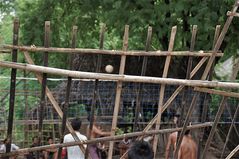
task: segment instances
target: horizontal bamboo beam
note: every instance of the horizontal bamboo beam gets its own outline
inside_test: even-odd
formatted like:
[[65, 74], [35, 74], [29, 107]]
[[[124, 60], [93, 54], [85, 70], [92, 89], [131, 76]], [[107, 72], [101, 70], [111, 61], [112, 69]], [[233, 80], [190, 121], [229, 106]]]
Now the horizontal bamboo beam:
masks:
[[[207, 57], [212, 55], [212, 51], [196, 51], [192, 52], [188, 51], [171, 51], [173, 52], [157, 50], [158, 51], [127, 51], [127, 52], [120, 50], [106, 50], [94, 49], [78, 48], [72, 49], [74, 48], [61, 48], [51, 47], [47, 48], [41, 47], [22, 46], [6, 45], [2, 45], [1, 47], [5, 49], [19, 49], [19, 51], [38, 52], [46, 52], [46, 51], [50, 53], [54, 52], [54, 53], [58, 52], [59, 53], [73, 53], [71, 52], [78, 54], [99, 54], [118, 55], [137, 56], [169, 56], [167, 55], [176, 56], [187, 56], [204, 57], [208, 56]], [[219, 57], [223, 56], [223, 53], [219, 52], [215, 55]]]
[[143, 76], [123, 75], [110, 74], [100, 73], [85, 72], [79, 71], [71, 71], [69, 70], [56, 68], [34, 65], [19, 63], [3, 61], [0, 61], [0, 67], [12, 68], [25, 70], [34, 72], [45, 73], [63, 76], [67, 76], [75, 78], [82, 78], [95, 79], [110, 80], [114, 80], [118, 81], [119, 80], [124, 82], [128, 82], [149, 83], [161, 84], [174, 85], [180, 85], [198, 87], [216, 87], [225, 88], [238, 89], [239, 87], [239, 83], [233, 82], [220, 82], [216, 81], [196, 80], [177, 79], [169, 78], [165, 78], [155, 77]]
[[[98, 138], [93, 139], [84, 141], [82, 142], [76, 141], [78, 142], [72, 142], [59, 144], [55, 144], [42, 146], [37, 147], [20, 149], [6, 154], [0, 154], [0, 158], [8, 156], [18, 155], [22, 154], [26, 154], [30, 152], [39, 151], [41, 151], [47, 149], [56, 148], [73, 146], [81, 144], [92, 144], [102, 142], [112, 141], [121, 140], [126, 137], [130, 138], [138, 136], [147, 136], [157, 134], [161, 134], [170, 133], [178, 131], [179, 131], [183, 128], [176, 128], [172, 129], [167, 129], [155, 130], [144, 132], [136, 132], [113, 136]], [[187, 127], [187, 129], [193, 130], [191, 129], [196, 129], [204, 127], [208, 127], [212, 126], [212, 124], [211, 122], [207, 122], [205, 123], [192, 125]]]
[[195, 87], [194, 90], [197, 91], [205, 93], [214, 94], [215, 94], [223, 96], [232, 97], [239, 98], [239, 93], [232, 92], [228, 92], [224, 91], [211, 89], [205, 88]]
[[5, 53], [10, 54], [11, 52], [11, 50], [0, 50], [0, 54], [7, 54]]

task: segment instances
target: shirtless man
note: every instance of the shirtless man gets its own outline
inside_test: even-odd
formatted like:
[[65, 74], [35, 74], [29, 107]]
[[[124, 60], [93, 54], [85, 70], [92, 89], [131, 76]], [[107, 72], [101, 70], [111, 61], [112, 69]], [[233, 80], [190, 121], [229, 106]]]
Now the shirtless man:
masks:
[[[170, 148], [171, 144], [173, 147], [173, 151], [177, 150], [176, 149], [176, 144], [178, 132], [174, 132], [169, 135], [167, 144], [165, 154], [165, 159], [169, 159]], [[174, 123], [176, 128], [178, 127], [178, 120], [179, 116], [177, 113], [175, 116], [174, 114], [173, 123]]]
[[[104, 136], [110, 136], [111, 134], [111, 132], [105, 132], [101, 130], [101, 129], [97, 127], [95, 123], [96, 118], [94, 115], [93, 122], [93, 126], [91, 132], [89, 132], [90, 130], [90, 126], [88, 126], [87, 130], [87, 134], [91, 135], [90, 136], [90, 139]], [[97, 144], [90, 144], [89, 146], [88, 144], [88, 149], [92, 159], [100, 159], [100, 158], [97, 152]], [[89, 122], [90, 121], [90, 117], [88, 117]]]
[[196, 159], [197, 157], [197, 147], [196, 143], [192, 138], [190, 134], [189, 135], [190, 130], [188, 130], [186, 131], [181, 144], [179, 150], [178, 155], [178, 159]]

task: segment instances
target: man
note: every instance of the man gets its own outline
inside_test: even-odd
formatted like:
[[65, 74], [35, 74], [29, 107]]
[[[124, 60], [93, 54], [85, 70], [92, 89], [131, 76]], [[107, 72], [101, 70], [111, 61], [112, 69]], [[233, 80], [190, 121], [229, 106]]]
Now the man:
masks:
[[182, 142], [179, 149], [178, 155], [178, 159], [196, 159], [197, 157], [197, 147], [196, 143], [192, 138], [190, 134], [189, 135], [190, 130], [187, 130], [184, 135]]
[[[69, 146], [71, 147], [67, 147], [67, 153], [68, 159], [83, 159], [85, 158], [84, 154], [79, 147], [80, 146]], [[81, 127], [81, 120], [78, 118], [74, 118], [76, 119], [73, 119], [71, 123], [72, 127], [74, 130], [76, 134], [81, 141], [83, 141], [87, 140], [87, 137], [81, 134], [79, 131]], [[71, 142], [75, 141], [72, 135], [70, 133], [64, 136], [64, 143]], [[86, 145], [83, 146], [86, 148]]]
[[142, 141], [137, 141], [135, 142], [134, 142], [132, 146], [130, 148], [128, 154], [128, 159], [153, 159], [154, 156], [152, 148], [148, 142]]
[[[27, 155], [27, 159], [43, 159], [44, 157], [43, 153], [41, 152], [43, 151], [32, 151], [34, 152], [31, 152]], [[32, 145], [29, 147], [33, 148], [31, 147], [36, 147], [40, 146], [40, 140], [38, 136], [34, 136], [32, 139]]]
[[[101, 137], [108, 136], [112, 135], [111, 134], [110, 132], [106, 132], [101, 130], [101, 129], [97, 127], [95, 121], [96, 121], [96, 117], [94, 115], [93, 117], [93, 126], [91, 132], [90, 131], [90, 127], [88, 126], [87, 130], [87, 134], [91, 135], [90, 136], [90, 139]], [[100, 159], [100, 158], [97, 152], [97, 144], [90, 144], [88, 148], [89, 152], [90, 155], [92, 159]], [[88, 116], [88, 120], [90, 121], [90, 116]]]
[[[2, 146], [1, 144], [0, 146], [0, 153], [5, 153], [6, 151], [6, 145], [10, 143], [10, 142], [9, 138], [8, 138], [4, 139]], [[10, 149], [11, 152], [19, 149], [19, 147], [12, 143], [11, 144], [11, 151]], [[14, 157], [10, 157], [10, 159], [14, 159], [18, 156], [12, 156]]]
[[[169, 159], [169, 156], [171, 144], [173, 147], [173, 151], [177, 150], [176, 149], [176, 144], [178, 132], [174, 132], [169, 135], [167, 144], [165, 154], [165, 159]], [[176, 128], [178, 127], [178, 120], [179, 116], [177, 113], [175, 116], [174, 114], [173, 121], [173, 122]]]
[[[57, 159], [57, 149], [55, 148], [49, 148], [51, 149], [46, 149], [44, 152], [45, 159]], [[53, 140], [53, 138], [52, 137], [48, 137], [47, 140], [48, 144], [50, 145], [54, 143]]]

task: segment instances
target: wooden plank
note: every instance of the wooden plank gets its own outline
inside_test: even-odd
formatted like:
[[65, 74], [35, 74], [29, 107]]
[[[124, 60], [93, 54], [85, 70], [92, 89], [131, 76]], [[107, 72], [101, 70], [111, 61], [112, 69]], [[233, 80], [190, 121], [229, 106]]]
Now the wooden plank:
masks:
[[[52, 104], [54, 108], [58, 114], [61, 119], [63, 118], [63, 113], [60, 107], [54, 97], [52, 93], [49, 89], [50, 88], [46, 87], [46, 94], [48, 98]], [[67, 127], [69, 131], [72, 135], [75, 141], [81, 141], [76, 134], [71, 125], [69, 121], [66, 122], [66, 127]], [[24, 52], [24, 56], [27, 62], [31, 64], [35, 64], [34, 63], [30, 56], [28, 52]], [[39, 73], [35, 73], [35, 75], [37, 78], [40, 84], [42, 84], [42, 75]], [[80, 149], [81, 149], [83, 153], [85, 153], [85, 149], [84, 146], [80, 145]]]
[[[39, 131], [38, 136], [40, 140], [40, 145], [42, 141], [42, 131], [43, 127], [44, 113], [44, 109], [46, 105], [46, 94], [45, 96], [47, 81], [47, 74], [45, 73], [43, 73], [41, 92], [40, 104], [39, 113], [39, 125], [38, 129]], [[50, 21], [46, 21], [45, 24], [45, 30], [44, 41], [44, 45], [47, 49], [50, 45]], [[47, 67], [48, 65], [48, 52], [45, 52], [43, 55], [43, 65]]]
[[[26, 51], [34, 53], [44, 52], [47, 51], [50, 53], [69, 53], [73, 52], [77, 54], [98, 54], [115, 55], [122, 56], [120, 55], [133, 56], [167, 56], [169, 53], [168, 51], [163, 51], [159, 50], [155, 51], [147, 51], [149, 52], [143, 51], [129, 51], [125, 52], [121, 50], [108, 50], [90, 49], [78, 48], [74, 49], [70, 48], [57, 48], [53, 47], [47, 48], [39, 47], [33, 46], [35, 47], [29, 46], [22, 46], [8, 45], [4, 44], [3, 46], [2, 44], [2, 48], [11, 49], [18, 49], [21, 51]], [[171, 57], [172, 56], [186, 56], [205, 57], [209, 57], [212, 55], [212, 51], [204, 50], [205, 51], [201, 50], [202, 51], [196, 51], [192, 52], [188, 51], [174, 51], [170, 52]], [[223, 56], [223, 52], [222, 54], [219, 50], [215, 55], [218, 57], [219, 57]]]
[[[82, 142], [76, 141], [78, 142], [71, 142], [60, 144], [56, 144], [41, 146], [37, 147], [20, 149], [15, 151], [13, 151], [7, 154], [0, 154], [0, 158], [3, 157], [29, 153], [29, 152], [40, 151], [51, 148], [55, 148], [66, 147], [85, 144], [93, 144], [101, 142], [116, 141], [122, 140], [122, 139], [126, 137], [130, 138], [138, 136], [142, 136], [147, 135], [145, 136], [157, 134], [162, 134], [175, 132], [180, 130], [183, 128], [175, 128], [173, 129], [169, 129], [153, 130], [145, 132], [138, 132], [128, 133], [121, 135], [105, 137], [100, 138], [96, 138]], [[193, 130], [191, 129], [196, 129], [204, 127], [209, 127], [213, 124], [211, 122], [207, 122], [207, 123], [191, 125], [192, 126], [187, 126], [187, 129]]]
[[[217, 41], [213, 50], [213, 52], [212, 56], [210, 56], [209, 60], [203, 74], [201, 78], [201, 80], [205, 80], [207, 77], [212, 65], [215, 58], [215, 54], [219, 49], [225, 36], [232, 21], [233, 17], [228, 17], [228, 18], [219, 37]], [[180, 134], [179, 140], [178, 140], [175, 153], [175, 158], [177, 158], [179, 148], [181, 144], [184, 134], [186, 130], [186, 126], [189, 124], [189, 120], [194, 109], [194, 108], [196, 101], [200, 94], [201, 93], [197, 92], [196, 93], [194, 96], [192, 101], [188, 112], [183, 126], [184, 128]], [[238, 7], [236, 4], [235, 4], [232, 10], [234, 11], [232, 12], [236, 12], [236, 11]], [[205, 154], [203, 152], [203, 159]]]
[[[120, 106], [120, 101], [122, 89], [122, 81], [118, 81], [117, 83], [117, 87], [115, 100], [115, 104], [113, 116], [111, 132], [111, 136], [114, 136], [117, 124], [118, 114]], [[129, 27], [127, 24], [125, 27], [124, 35], [123, 46], [122, 50], [125, 52], [127, 52], [128, 46], [128, 41]], [[121, 58], [119, 73], [119, 75], [124, 75], [126, 60], [126, 55], [122, 55]], [[109, 145], [108, 158], [108, 159], [112, 159], [113, 152], [114, 142], [111, 141]]]
[[[170, 51], [171, 52], [173, 50], [175, 38], [177, 30], [177, 28], [178, 27], [174, 26], [171, 31], [171, 36], [170, 38], [168, 50], [169, 54], [166, 58], [165, 65], [164, 64], [163, 76], [161, 77], [165, 78], [167, 77], [170, 63], [171, 59]], [[157, 117], [155, 130], [159, 130], [160, 126], [161, 118], [161, 114], [163, 105], [164, 97], [165, 88], [165, 84], [161, 84], [160, 88], [160, 92], [158, 104], [158, 115]], [[155, 134], [153, 143], [154, 159], [156, 156], [157, 148], [159, 137], [158, 139], [158, 135], [156, 135]]]
[[[10, 90], [9, 105], [8, 122], [7, 133], [7, 137], [10, 141], [9, 144], [6, 145], [6, 153], [10, 152], [11, 148], [12, 137], [14, 114], [15, 98], [16, 80], [17, 69], [14, 69], [14, 67], [11, 71], [11, 75]], [[19, 31], [20, 24], [19, 23], [19, 19], [15, 18], [17, 19], [14, 19], [13, 30], [13, 45], [18, 45]], [[17, 62], [17, 57], [18, 51], [17, 49], [13, 49], [12, 52], [12, 60], [13, 62]]]
[[[138, 126], [138, 121], [140, 109], [141, 96], [142, 90], [142, 84], [141, 82], [138, 86], [136, 93], [136, 102], [135, 115], [133, 128], [133, 132], [137, 130]], [[148, 29], [146, 44], [145, 49], [146, 52], [149, 51], [152, 37], [152, 27], [149, 26]], [[143, 59], [143, 62], [141, 70], [141, 76], [145, 76], [147, 67], [148, 59], [148, 58], [146, 55]]]
[[157, 84], [162, 83], [160, 84], [175, 85], [191, 86], [196, 87], [194, 86], [203, 87], [209, 87], [214, 88], [212, 87], [226, 88], [230, 88], [235, 89], [239, 88], [239, 83], [233, 82], [221, 82], [217, 81], [197, 80], [176, 79], [170, 78], [151, 77], [147, 76], [143, 77], [142, 76], [124, 75], [109, 74], [99, 73], [86, 72], [78, 71], [72, 71], [64, 69], [60, 69], [35, 65], [18, 63], [10, 62], [6, 62], [0, 61], [0, 66], [8, 68], [15, 68], [23, 70], [26, 70], [39, 73], [41, 72], [45, 72], [45, 73], [63, 76], [69, 76], [75, 78], [95, 79], [110, 80], [129, 82], [133, 82], [140, 83], [140, 82], [145, 83], [153, 83]]

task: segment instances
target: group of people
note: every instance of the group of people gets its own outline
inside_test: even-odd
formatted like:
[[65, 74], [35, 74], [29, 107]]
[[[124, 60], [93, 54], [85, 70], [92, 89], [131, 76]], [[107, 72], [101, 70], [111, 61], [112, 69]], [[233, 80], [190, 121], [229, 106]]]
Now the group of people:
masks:
[[[149, 139], [153, 140], [152, 137], [148, 137], [144, 138], [146, 140], [132, 142], [131, 140], [126, 137], [117, 145], [120, 150], [120, 154], [121, 156], [128, 152], [125, 159], [154, 159], [154, 154], [151, 146], [152, 144]], [[189, 132], [191, 131], [186, 131], [181, 144], [177, 155], [179, 159], [197, 159], [197, 147], [195, 142]], [[106, 159], [107, 155], [105, 145], [104, 143], [98, 143], [96, 144], [83, 145], [92, 159]], [[26, 155], [27, 159], [58, 159], [58, 150], [54, 147], [40, 152], [38, 151], [31, 152]], [[78, 145], [76, 146], [72, 146], [63, 148], [61, 155], [63, 159], [84, 159], [85, 155], [82, 151]], [[88, 138], [90, 139], [108, 136], [112, 133], [104, 131], [99, 127], [95, 123], [95, 116], [93, 119], [93, 123], [91, 131], [89, 125], [87, 129]], [[175, 132], [169, 135], [165, 153], [165, 159], [169, 159], [170, 149], [172, 145], [175, 152], [177, 142], [178, 132]], [[71, 122], [72, 127], [74, 130], [78, 138], [82, 141], [86, 141], [87, 137], [80, 133], [81, 124], [81, 120], [78, 118], [74, 118]], [[71, 142], [75, 141], [75, 140], [71, 133], [64, 135], [64, 143]], [[37, 136], [33, 138], [31, 147], [36, 147], [40, 145], [39, 139]], [[0, 153], [6, 152], [6, 145], [8, 142], [7, 138], [0, 147]], [[11, 151], [17, 150], [20, 148], [14, 144], [11, 144]], [[49, 137], [47, 140], [49, 145], [53, 144], [53, 138]], [[177, 120], [174, 121], [177, 123]]]

